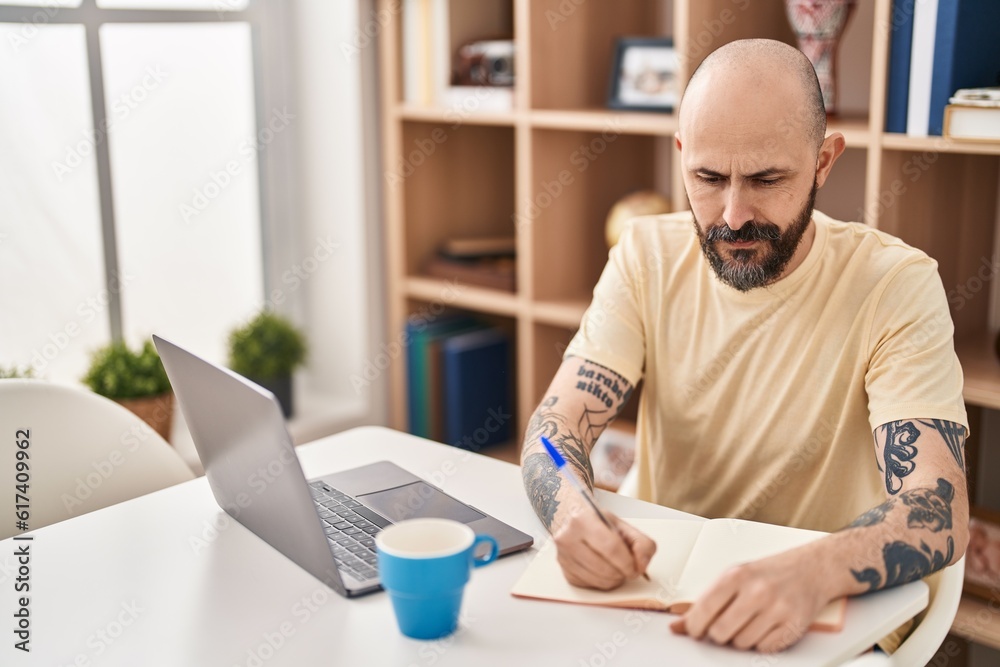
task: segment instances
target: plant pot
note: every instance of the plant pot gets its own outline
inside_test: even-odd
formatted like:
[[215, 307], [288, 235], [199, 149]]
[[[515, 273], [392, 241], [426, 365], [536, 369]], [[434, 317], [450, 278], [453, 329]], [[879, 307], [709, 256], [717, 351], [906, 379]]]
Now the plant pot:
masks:
[[138, 416], [144, 421], [165, 440], [169, 443], [173, 413], [173, 393], [168, 391], [157, 396], [153, 396], [128, 399], [114, 399], [118, 403]]
[[273, 393], [279, 401], [283, 415], [286, 419], [291, 417], [293, 413], [292, 375], [288, 375], [264, 379], [250, 378], [256, 383]]

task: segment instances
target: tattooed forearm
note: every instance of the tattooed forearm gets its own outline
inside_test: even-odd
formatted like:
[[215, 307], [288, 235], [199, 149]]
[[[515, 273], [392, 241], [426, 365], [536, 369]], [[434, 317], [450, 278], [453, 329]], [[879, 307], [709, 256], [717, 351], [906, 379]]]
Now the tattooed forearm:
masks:
[[935, 532], [952, 529], [952, 501], [954, 497], [954, 488], [952, 484], [943, 478], [938, 478], [936, 490], [924, 489], [916, 489], [902, 494], [900, 498], [905, 505], [911, 508], [908, 518], [908, 528], [925, 528]]
[[559, 504], [556, 495], [561, 486], [561, 481], [554, 464], [549, 456], [544, 453], [535, 453], [526, 457], [522, 465], [523, 481], [530, 501], [535, 511], [547, 529], [551, 528], [552, 522]]
[[[952, 504], [956, 494], [954, 486], [945, 478], [938, 478], [936, 488], [918, 488], [907, 491], [866, 512], [853, 522], [848, 528], [868, 528], [882, 524], [894, 513], [906, 513], [906, 528], [928, 532], [913, 533], [909, 540], [892, 537], [881, 548], [882, 562], [877, 564], [884, 567], [884, 576], [879, 567], [866, 567], [850, 570], [857, 583], [868, 585], [868, 590], [877, 590], [920, 579], [950, 563], [955, 553], [955, 543], [951, 533], [953, 526], [953, 515]], [[937, 539], [939, 544], [944, 536], [944, 552], [926, 543]], [[949, 531], [936, 538], [943, 531]]]
[[874, 568], [869, 567], [862, 570], [852, 570], [853, 577], [860, 583], [869, 585], [869, 591], [890, 587], [921, 579], [943, 567], [951, 561], [954, 555], [954, 541], [950, 534], [947, 538], [947, 548], [945, 553], [932, 549], [924, 541], [920, 540], [919, 549], [908, 543], [901, 541], [895, 541], [883, 547], [883, 557], [886, 574], [884, 582], [880, 573]]
[[889, 499], [880, 505], [869, 510], [862, 514], [849, 525], [848, 528], [861, 527], [867, 527], [877, 525], [883, 523], [887, 515], [893, 508], [895, 504], [895, 499]]
[[929, 421], [922, 420], [918, 420], [921, 425], [927, 426], [937, 431], [941, 436], [955, 460], [960, 470], [965, 471], [964, 458], [964, 446], [967, 435], [965, 427], [957, 423], [934, 419]]
[[[594, 484], [594, 472], [590, 459], [590, 451], [601, 433], [620, 411], [632, 390], [631, 384], [616, 373], [585, 360], [570, 358], [564, 362], [552, 383], [549, 396], [544, 399], [529, 420], [522, 449], [522, 476], [529, 499], [537, 514], [548, 529], [552, 530], [560, 502], [557, 498], [562, 487], [562, 480], [552, 461], [541, 445], [541, 437], [546, 436], [562, 454], [572, 470], [584, 484], [592, 488]], [[582, 390], [578, 384], [585, 380]]]

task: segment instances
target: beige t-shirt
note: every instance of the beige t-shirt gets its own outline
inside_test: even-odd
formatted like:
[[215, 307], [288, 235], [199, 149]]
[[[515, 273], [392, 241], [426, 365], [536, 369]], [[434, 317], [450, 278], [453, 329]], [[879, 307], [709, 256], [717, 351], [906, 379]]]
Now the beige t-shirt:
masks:
[[862, 224], [839, 222], [815, 211], [816, 235], [805, 261], [789, 275], [771, 286], [741, 293], [718, 280], [701, 251], [690, 212], [634, 219], [613, 249], [580, 328], [566, 351], [614, 370], [634, 385], [644, 379], [637, 426], [638, 498], [708, 517], [733, 517], [833, 532], [885, 499], [884, 462], [876, 460], [872, 431], [885, 422], [912, 418], [941, 419], [968, 425], [962, 394], [963, 376], [953, 346], [953, 325], [935, 260], [897, 239]]

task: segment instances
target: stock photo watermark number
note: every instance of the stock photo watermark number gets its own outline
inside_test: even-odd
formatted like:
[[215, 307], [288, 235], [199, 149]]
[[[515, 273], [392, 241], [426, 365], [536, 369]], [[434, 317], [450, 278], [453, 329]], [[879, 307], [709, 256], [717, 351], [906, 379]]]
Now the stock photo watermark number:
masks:
[[[14, 579], [15, 606], [14, 621], [15, 648], [29, 653], [31, 636], [29, 603], [30, 581], [30, 546], [31, 536], [15, 536], [14, 554], [17, 564], [17, 575]], [[29, 530], [30, 510], [30, 429], [18, 429], [15, 433], [15, 487], [14, 491], [15, 507], [15, 528], [21, 531]]]

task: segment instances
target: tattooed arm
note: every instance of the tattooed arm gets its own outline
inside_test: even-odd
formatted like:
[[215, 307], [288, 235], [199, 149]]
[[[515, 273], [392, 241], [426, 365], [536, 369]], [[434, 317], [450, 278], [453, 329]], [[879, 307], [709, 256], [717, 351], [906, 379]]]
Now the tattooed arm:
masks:
[[556, 542], [559, 561], [568, 581], [576, 585], [602, 589], [614, 588], [644, 572], [655, 550], [655, 543], [609, 512], [604, 512], [617, 530], [608, 529], [572, 487], [564, 484], [540, 441], [542, 435], [547, 436], [563, 455], [572, 471], [588, 487], [592, 489], [594, 475], [590, 460], [590, 452], [600, 434], [619, 413], [631, 395], [632, 385], [614, 371], [581, 358], [569, 357], [560, 366], [542, 402], [529, 421], [521, 456], [523, 482], [533, 508]]
[[964, 459], [965, 428], [961, 424], [931, 419], [909, 419], [884, 424], [874, 432], [877, 464], [884, 478], [887, 501], [863, 513], [847, 528], [799, 548], [734, 568], [725, 574], [672, 628], [699, 638], [707, 635], [713, 642], [766, 651], [782, 650], [798, 641], [821, 609], [831, 600], [906, 583], [924, 577], [961, 558], [968, 542], [968, 507]]
[[887, 501], [858, 517], [844, 532], [845, 538], [857, 547], [848, 561], [850, 579], [843, 573], [848, 595], [895, 586], [922, 578], [960, 559], [968, 543], [968, 500], [965, 476], [964, 448], [966, 433], [963, 425], [935, 419], [910, 419], [885, 423], [875, 431], [875, 446], [878, 467], [884, 478]]

